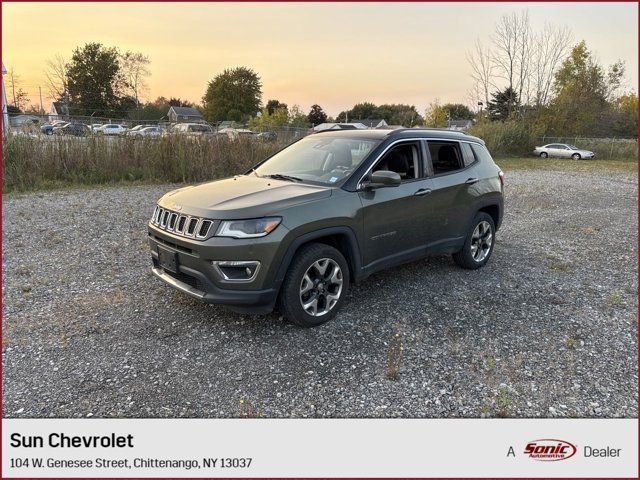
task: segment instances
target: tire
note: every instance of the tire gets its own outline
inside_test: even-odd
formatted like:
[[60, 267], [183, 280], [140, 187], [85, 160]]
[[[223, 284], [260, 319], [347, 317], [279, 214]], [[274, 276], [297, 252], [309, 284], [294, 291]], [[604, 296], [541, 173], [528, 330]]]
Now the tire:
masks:
[[574, 160], [579, 160], [581, 159], [581, 155], [578, 153], [574, 153], [576, 154], [573, 154], [571, 158]]
[[541, 152], [540, 155], [541, 158], [547, 158], [548, 156], [549, 155], [545, 152]]
[[[286, 320], [298, 326], [307, 328], [317, 326], [327, 322], [335, 317], [348, 291], [350, 278], [348, 265], [343, 255], [336, 249], [328, 245], [319, 243], [312, 243], [302, 247], [295, 255], [285, 277], [280, 294], [279, 302], [280, 310]], [[303, 302], [306, 302], [307, 308], [303, 307]], [[314, 314], [314, 299], [316, 313]]]
[[[474, 218], [465, 240], [464, 246], [460, 251], [453, 254], [453, 258], [456, 264], [465, 269], [477, 269], [485, 265], [491, 256], [495, 242], [495, 225], [492, 217], [488, 214], [484, 212], [478, 212]], [[485, 241], [488, 237], [489, 241]]]

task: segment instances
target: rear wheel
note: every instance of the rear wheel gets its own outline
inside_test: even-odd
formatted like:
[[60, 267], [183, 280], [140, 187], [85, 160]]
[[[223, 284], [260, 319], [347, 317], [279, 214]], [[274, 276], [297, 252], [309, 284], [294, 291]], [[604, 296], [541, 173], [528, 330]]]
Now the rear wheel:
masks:
[[572, 155], [572, 159], [575, 160], [579, 160], [581, 159], [581, 155], [578, 153], [576, 153]]
[[280, 308], [285, 320], [302, 327], [311, 327], [320, 325], [335, 317], [348, 290], [349, 282], [349, 272], [346, 260], [338, 250], [328, 245], [316, 243], [303, 246], [292, 261], [284, 280], [280, 297]]
[[495, 225], [492, 217], [488, 214], [484, 212], [479, 212], [474, 218], [463, 247], [460, 251], [453, 254], [454, 261], [460, 266], [466, 269], [477, 269], [485, 265], [489, 259], [491, 255], [495, 241]]
[[548, 156], [549, 155], [545, 152], [541, 152], [540, 155], [541, 158], [547, 158]]

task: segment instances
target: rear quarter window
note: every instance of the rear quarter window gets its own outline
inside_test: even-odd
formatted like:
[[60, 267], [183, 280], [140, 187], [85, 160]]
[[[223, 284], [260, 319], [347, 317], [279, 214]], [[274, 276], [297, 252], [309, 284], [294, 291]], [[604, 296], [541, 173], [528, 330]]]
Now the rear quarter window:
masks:
[[484, 146], [477, 144], [471, 144], [470, 146], [474, 153], [476, 158], [482, 162], [488, 162], [493, 163], [493, 159], [488, 151]]
[[476, 158], [471, 148], [471, 145], [465, 142], [461, 143], [461, 147], [463, 156], [463, 162], [465, 167], [467, 167], [474, 163], [476, 160]]

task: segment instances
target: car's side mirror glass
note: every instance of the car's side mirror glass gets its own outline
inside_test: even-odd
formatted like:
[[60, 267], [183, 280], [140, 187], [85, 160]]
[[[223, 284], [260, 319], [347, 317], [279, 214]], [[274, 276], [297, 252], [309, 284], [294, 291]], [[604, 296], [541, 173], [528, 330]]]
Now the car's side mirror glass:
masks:
[[368, 181], [363, 186], [367, 189], [371, 190], [372, 189], [388, 187], [398, 187], [401, 183], [401, 178], [399, 174], [393, 171], [379, 170], [381, 171], [376, 171], [371, 174]]

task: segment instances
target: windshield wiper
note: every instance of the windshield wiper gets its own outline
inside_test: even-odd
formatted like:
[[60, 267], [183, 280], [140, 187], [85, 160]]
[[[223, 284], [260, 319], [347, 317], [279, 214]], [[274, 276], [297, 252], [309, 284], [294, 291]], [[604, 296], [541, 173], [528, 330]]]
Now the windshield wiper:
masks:
[[285, 180], [299, 182], [303, 181], [303, 179], [293, 176], [277, 173], [275, 174], [266, 175], [266, 177], [282, 180]]

